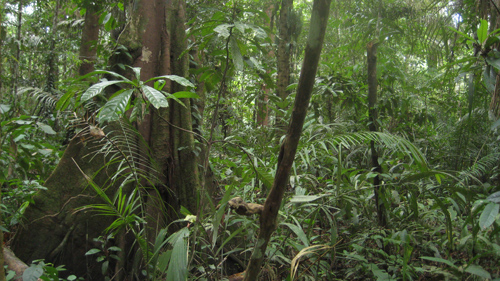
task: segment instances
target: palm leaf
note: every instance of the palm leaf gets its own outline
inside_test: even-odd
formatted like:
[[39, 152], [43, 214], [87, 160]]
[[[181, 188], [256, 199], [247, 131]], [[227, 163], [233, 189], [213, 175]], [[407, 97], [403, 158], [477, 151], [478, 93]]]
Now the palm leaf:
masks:
[[372, 141], [389, 149], [404, 153], [410, 157], [417, 165], [421, 171], [428, 171], [428, 166], [426, 158], [420, 150], [408, 140], [398, 136], [380, 132], [357, 132], [335, 136], [329, 141], [326, 142], [330, 144], [330, 148], [336, 149], [340, 145], [348, 149], [356, 146], [365, 145]]

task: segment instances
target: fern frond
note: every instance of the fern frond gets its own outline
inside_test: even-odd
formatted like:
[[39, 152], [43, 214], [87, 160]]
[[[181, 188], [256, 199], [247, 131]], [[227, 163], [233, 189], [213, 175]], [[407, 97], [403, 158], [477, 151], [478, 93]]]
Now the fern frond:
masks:
[[329, 144], [330, 148], [337, 149], [340, 145], [347, 149], [362, 145], [366, 145], [371, 141], [372, 141], [389, 149], [406, 154], [410, 157], [412, 161], [416, 163], [420, 170], [424, 171], [428, 170], [428, 164], [426, 158], [418, 148], [408, 140], [401, 137], [390, 134], [379, 132], [354, 132], [356, 133], [351, 133], [335, 136], [331, 140], [325, 141]]
[[483, 157], [477, 161], [470, 167], [464, 171], [460, 172], [463, 177], [469, 177], [480, 178], [485, 175], [496, 167], [498, 166], [499, 162], [500, 153], [496, 152], [498, 153], [492, 153], [487, 155]]
[[105, 168], [113, 166], [113, 173], [109, 179], [116, 184], [118, 180], [121, 181], [120, 186], [133, 182], [139, 183], [142, 180], [152, 183], [158, 183], [158, 170], [155, 162], [149, 151], [148, 146], [144, 139], [128, 120], [120, 119], [120, 120], [102, 128], [92, 124], [93, 116], [90, 116], [88, 119], [78, 118], [73, 123], [79, 130], [75, 137], [79, 137], [83, 141], [89, 141], [93, 146], [92, 152], [84, 156], [92, 158], [100, 154], [104, 156], [106, 160]]
[[37, 101], [37, 105], [34, 110], [43, 111], [41, 110], [49, 111], [53, 110], [62, 95], [63, 94], [54, 89], [50, 91], [46, 91], [40, 88], [34, 87], [23, 87], [18, 90], [17, 95], [22, 95], [26, 94], [32, 97]]

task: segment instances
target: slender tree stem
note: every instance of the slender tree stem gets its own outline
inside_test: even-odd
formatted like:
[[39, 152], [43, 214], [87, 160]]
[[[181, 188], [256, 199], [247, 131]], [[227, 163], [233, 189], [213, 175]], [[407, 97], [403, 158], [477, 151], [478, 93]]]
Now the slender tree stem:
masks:
[[249, 263], [246, 270], [244, 281], [253, 281], [258, 279], [268, 244], [272, 234], [276, 228], [278, 212], [287, 186], [291, 169], [295, 156], [307, 111], [315, 79], [327, 24], [331, 0], [315, 0], [313, 6], [311, 21], [308, 39], [303, 63], [291, 120], [286, 137], [281, 147], [278, 159], [278, 166], [273, 185], [264, 205], [264, 209], [260, 218], [260, 231]]

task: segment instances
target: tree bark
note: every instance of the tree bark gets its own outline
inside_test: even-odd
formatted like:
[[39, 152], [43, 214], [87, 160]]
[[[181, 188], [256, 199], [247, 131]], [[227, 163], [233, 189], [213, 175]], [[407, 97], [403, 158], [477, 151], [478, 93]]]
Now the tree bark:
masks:
[[[10, 280], [18, 281], [22, 281], [23, 277], [22, 276], [24, 272], [28, 267], [25, 263], [15, 256], [15, 254], [9, 248], [5, 247], [2, 253], [4, 257], [5, 261], [4, 262], [7, 267], [8, 270], [11, 270], [15, 272], [15, 276]], [[5, 280], [5, 276], [4, 279], [0, 279], [1, 280]], [[39, 278], [38, 280], [43, 280]]]
[[[277, 54], [278, 61], [277, 64], [277, 89], [276, 91], [279, 98], [283, 101], [288, 97], [288, 92], [286, 89], [290, 83], [290, 68], [291, 36], [289, 26], [289, 14], [293, 8], [293, 0], [282, 0], [280, 12], [279, 23], [278, 49]], [[278, 111], [277, 116], [277, 127], [280, 129], [285, 130], [285, 122], [283, 119], [283, 114]], [[286, 108], [280, 108], [280, 110], [286, 110]]]
[[[72, 140], [66, 149], [59, 163], [44, 185], [48, 189], [39, 192], [33, 196], [33, 203], [29, 205], [24, 215], [26, 223], [22, 224], [16, 234], [12, 243], [12, 249], [20, 259], [29, 264], [34, 260], [40, 259], [57, 264], [63, 264], [72, 273], [90, 280], [100, 275], [100, 265], [92, 258], [86, 258], [85, 253], [92, 248], [97, 248], [101, 247], [92, 240], [103, 234], [104, 228], [112, 222], [111, 217], [99, 216], [94, 212], [87, 211], [75, 212], [75, 208], [97, 203], [95, 194], [87, 184], [79, 169], [91, 176], [98, 172], [105, 160], [101, 154], [91, 159], [87, 155], [92, 155], [95, 144], [91, 142], [84, 142], [78, 137]], [[108, 181], [107, 171], [101, 171], [93, 180], [99, 184]], [[72, 160], [75, 160], [78, 166]]]
[[[500, 16], [497, 12], [497, 10], [500, 6], [500, 1], [494, 1], [492, 0], [485, 3], [481, 3], [481, 18], [486, 20], [490, 19], [490, 23], [489, 30], [491, 32], [496, 29], [500, 26]], [[495, 83], [495, 87], [491, 98], [490, 107], [490, 111], [497, 119], [500, 115], [500, 71], [496, 77]], [[500, 46], [500, 42], [495, 45], [497, 50]]]
[[[0, 58], [3, 56], [1, 54], [3, 39], [3, 35], [2, 35], [4, 31], [3, 28], [3, 13], [4, 1], [1, 1], [0, 4]], [[0, 228], [0, 265], [4, 265], [4, 257], [3, 252], [4, 248], [3, 241], [3, 232]], [[0, 270], [0, 281], [5, 281], [5, 272], [4, 270]], [[2, 81], [0, 81], [0, 99], [2, 98], [2, 94], [1, 93], [3, 92], [2, 87]], [[2, 60], [0, 59], [0, 77], [2, 76]], [[1, 199], [2, 198], [1, 189], [0, 190], [0, 202], [2, 202]], [[2, 214], [0, 210], [0, 217], [2, 217]]]
[[[256, 110], [256, 122], [258, 126], [264, 126], [264, 127], [269, 125], [269, 108], [268, 106], [270, 90], [269, 85], [265, 85], [264, 81], [261, 87], [262, 94], [257, 97], [256, 100], [257, 107]], [[269, 23], [266, 23], [268, 29], [272, 31], [273, 27], [273, 16], [274, 4], [269, 4], [265, 10], [266, 14], [269, 18]], [[270, 59], [274, 57], [275, 53], [274, 49], [272, 47], [266, 56]], [[268, 35], [273, 43], [275, 37], [273, 33], [270, 31]], [[267, 71], [269, 74], [270, 70]]]
[[278, 159], [278, 166], [272, 188], [265, 202], [263, 210], [260, 219], [260, 229], [257, 241], [245, 274], [245, 281], [253, 281], [258, 279], [268, 243], [277, 225], [277, 217], [288, 181], [290, 172], [295, 156], [303, 125], [306, 115], [315, 79], [327, 24], [331, 0], [315, 0], [313, 6], [311, 21], [308, 39], [305, 52], [305, 56], [301, 72], [293, 111], [289, 128], [285, 139], [281, 147]]
[[55, 49], [56, 45], [56, 41], [58, 34], [58, 27], [59, 13], [61, 0], [56, 0], [55, 3], [54, 15], [52, 19], [52, 25], [50, 39], [50, 46], [49, 53], [47, 57], [47, 64], [48, 68], [47, 75], [47, 79], [45, 89], [45, 91], [50, 92], [57, 88], [55, 84], [58, 80], [59, 68], [58, 61], [58, 57]]
[[[5, 4], [4, 2], [6, 1], [1, 1], [0, 4], [0, 58], [2, 58], [2, 54], [3, 44], [5, 29], [3, 26], [4, 10]], [[3, 99], [3, 87], [4, 79], [0, 79], [0, 99]], [[0, 77], [2, 77], [3, 69], [3, 63], [2, 65], [3, 60], [1, 59], [0, 59]]]
[[96, 45], [98, 40], [99, 30], [99, 15], [100, 6], [98, 5], [98, 1], [87, 5], [86, 10], [83, 29], [82, 30], [82, 35], [80, 47], [79, 58], [81, 62], [79, 69], [79, 75], [83, 76], [93, 71], [94, 71], [94, 65], [97, 58], [97, 50]]
[[[14, 110], [16, 110], [17, 97], [18, 85], [18, 81], [21, 74], [20, 61], [21, 51], [20, 44], [16, 44], [16, 59], [14, 72], [13, 87], [13, 93], [11, 96], [11, 103], [13, 106]], [[22, 0], [18, 0], [17, 20], [17, 24], [16, 37], [17, 42], [21, 42], [22, 41], [21, 37], [22, 17], [23, 8], [22, 4]]]
[[[369, 118], [369, 130], [372, 132], [378, 132], [378, 111], [376, 107], [377, 101], [377, 71], [376, 67], [377, 59], [376, 52], [378, 43], [373, 41], [367, 44], [368, 77], [368, 96]], [[381, 227], [386, 227], [387, 225], [385, 206], [381, 197], [381, 193], [382, 191], [380, 186], [381, 180], [379, 175], [382, 171], [382, 168], [378, 161], [378, 154], [373, 139], [370, 143], [372, 165], [377, 175], [373, 179], [375, 203], [377, 212], [378, 222]]]
[[[5, 274], [5, 270], [3, 270], [3, 266], [5, 262], [4, 253], [4, 236], [3, 232], [0, 228], [0, 264], [2, 267], [0, 270], [0, 281], [5, 281], [6, 279]], [[1, 189], [0, 192], [0, 202], [2, 202], [1, 199]], [[0, 213], [0, 217], [3, 217], [2, 214], [1, 210]], [[0, 225], [3, 224], [3, 219], [1, 223], [0, 221]]]

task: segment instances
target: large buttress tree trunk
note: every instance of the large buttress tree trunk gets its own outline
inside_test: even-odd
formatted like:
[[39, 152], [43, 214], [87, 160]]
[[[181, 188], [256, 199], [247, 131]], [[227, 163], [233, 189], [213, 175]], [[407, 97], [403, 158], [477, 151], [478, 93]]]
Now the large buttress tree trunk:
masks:
[[[101, 156], [93, 157], [83, 157], [91, 152], [91, 145], [76, 138], [70, 142], [59, 164], [46, 182], [47, 190], [37, 194], [32, 205], [26, 210], [26, 223], [19, 232], [14, 242], [14, 250], [19, 257], [28, 263], [35, 259], [42, 259], [59, 264], [65, 264], [69, 271], [83, 277], [87, 280], [103, 280], [99, 275], [100, 265], [95, 264], [95, 256], [84, 256], [87, 250], [100, 246], [92, 244], [93, 238], [100, 236], [109, 224], [111, 219], [89, 211], [73, 212], [76, 208], [98, 202], [94, 193], [87, 187], [87, 183], [79, 168], [87, 175], [92, 176], [102, 167], [106, 160]], [[168, 221], [179, 216], [178, 211], [181, 205], [194, 212], [196, 207], [196, 191], [199, 186], [199, 180], [196, 159], [193, 152], [194, 143], [192, 129], [190, 100], [182, 100], [186, 107], [172, 101], [169, 107], [158, 110], [151, 108], [148, 115], [138, 125], [138, 129], [150, 146], [151, 152], [159, 167], [159, 182], [155, 183], [158, 192], [146, 200], [161, 200], [166, 203], [168, 213], [158, 207], [162, 205], [147, 203], [146, 210], [148, 214], [148, 239], [154, 237], [154, 230], [158, 230]], [[141, 81], [156, 76], [174, 74], [187, 77], [188, 61], [186, 56], [181, 56], [186, 46], [184, 22], [185, 18], [185, 1], [141, 0], [135, 2], [129, 22], [118, 38], [118, 44], [126, 47], [131, 55], [110, 58], [114, 64], [121, 63], [141, 68]], [[101, 185], [108, 179], [110, 171], [102, 170], [93, 181]], [[168, 81], [163, 90], [172, 93], [183, 89], [179, 86]], [[129, 249], [122, 249], [124, 253], [129, 253]]]
[[[12, 246], [17, 256], [28, 264], [37, 259], [44, 259], [57, 264], [61, 263], [74, 272], [91, 280], [93, 275], [99, 273], [99, 266], [91, 260], [86, 260], [84, 255], [86, 251], [94, 246], [92, 240], [100, 235], [104, 223], [112, 222], [103, 218], [96, 220], [93, 215], [88, 212], [73, 213], [76, 208], [95, 202], [95, 195], [86, 188], [86, 182], [73, 159], [87, 175], [94, 175], [100, 167], [95, 163], [103, 163], [104, 159], [100, 157], [95, 158], [90, 162], [84, 158], [92, 152], [91, 143], [83, 143], [80, 138], [75, 138], [69, 144], [59, 164], [44, 184], [47, 190], [34, 195], [33, 202], [25, 212], [25, 222], [17, 232]], [[83, 28], [80, 54], [86, 56], [96, 52], [90, 48], [91, 41], [97, 40], [98, 28], [93, 20], [96, 16], [94, 12], [93, 17], [86, 17]], [[80, 71], [82, 75], [89, 73], [93, 67], [88, 64], [80, 66]], [[53, 57], [48, 59], [51, 64], [48, 77], [56, 74]], [[96, 177], [97, 182], [101, 182], [107, 178], [103, 173]], [[53, 88], [53, 80], [49, 78], [47, 84], [48, 89]], [[91, 9], [87, 9], [87, 15]]]

